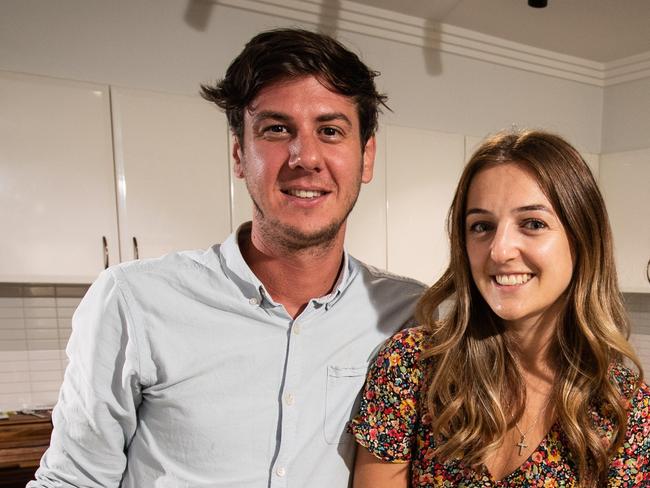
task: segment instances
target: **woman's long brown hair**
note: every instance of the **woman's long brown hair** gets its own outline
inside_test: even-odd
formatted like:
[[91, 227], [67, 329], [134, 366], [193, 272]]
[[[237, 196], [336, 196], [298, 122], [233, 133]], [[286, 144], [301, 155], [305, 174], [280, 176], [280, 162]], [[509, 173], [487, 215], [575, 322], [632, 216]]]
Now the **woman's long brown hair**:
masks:
[[[569, 448], [576, 463], [581, 486], [598, 486], [606, 477], [611, 455], [623, 442], [627, 424], [626, 403], [620, 388], [611, 378], [609, 367], [626, 359], [635, 364], [642, 379], [641, 365], [628, 341], [629, 325], [618, 286], [613, 255], [612, 237], [604, 202], [589, 168], [577, 151], [560, 137], [540, 130], [498, 134], [483, 143], [469, 161], [461, 177], [447, 220], [451, 249], [450, 263], [444, 275], [425, 293], [418, 306], [417, 318], [427, 332], [427, 343], [422, 357], [428, 372], [426, 403], [433, 431], [441, 441], [435, 453], [442, 459], [461, 458], [473, 466], [484, 462], [488, 454], [501, 444], [506, 433], [521, 416], [526, 404], [526, 388], [502, 325], [480, 294], [471, 277], [465, 239], [465, 215], [468, 190], [474, 176], [484, 168], [514, 162], [529, 170], [553, 206], [569, 238], [574, 258], [574, 272], [566, 296], [566, 305], [559, 319], [552, 346], [555, 360], [556, 376], [552, 405], [568, 441]], [[595, 404], [604, 406], [614, 427], [612, 438], [603, 439], [592, 419], [591, 412]], [[449, 298], [452, 303], [450, 312], [439, 320], [433, 320], [440, 304]]]

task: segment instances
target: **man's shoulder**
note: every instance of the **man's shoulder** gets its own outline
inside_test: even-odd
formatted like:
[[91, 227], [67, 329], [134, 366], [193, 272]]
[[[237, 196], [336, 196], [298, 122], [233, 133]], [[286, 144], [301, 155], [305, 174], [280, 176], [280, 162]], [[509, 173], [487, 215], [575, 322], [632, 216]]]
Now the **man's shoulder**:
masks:
[[362, 278], [367, 285], [373, 287], [377, 286], [382, 287], [395, 287], [403, 289], [410, 289], [420, 293], [426, 289], [427, 285], [413, 278], [408, 277], [391, 272], [365, 263], [349, 255], [349, 259], [358, 270]]
[[220, 244], [217, 244], [207, 249], [186, 250], [172, 252], [156, 258], [147, 258], [124, 262], [109, 268], [117, 279], [124, 279], [129, 280], [149, 277], [153, 278], [160, 277], [170, 278], [179, 277], [198, 272], [204, 272], [211, 269], [216, 271], [219, 261], [218, 256]]

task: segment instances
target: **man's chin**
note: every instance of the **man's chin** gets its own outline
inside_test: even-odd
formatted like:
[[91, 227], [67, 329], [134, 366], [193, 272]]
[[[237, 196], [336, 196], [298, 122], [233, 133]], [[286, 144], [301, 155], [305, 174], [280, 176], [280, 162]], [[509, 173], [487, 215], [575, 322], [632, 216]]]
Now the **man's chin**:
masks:
[[274, 231], [277, 240], [286, 248], [294, 250], [301, 250], [311, 248], [320, 248], [329, 246], [335, 241], [341, 231], [343, 224], [337, 222], [318, 228], [304, 228], [292, 225], [276, 224]]

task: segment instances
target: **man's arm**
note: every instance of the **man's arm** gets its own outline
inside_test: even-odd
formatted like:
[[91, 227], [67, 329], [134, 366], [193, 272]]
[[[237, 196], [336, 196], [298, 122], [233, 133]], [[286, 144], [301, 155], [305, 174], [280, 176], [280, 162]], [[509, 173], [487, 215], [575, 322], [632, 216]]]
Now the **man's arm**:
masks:
[[54, 425], [50, 447], [42, 458], [35, 480], [28, 484], [27, 488], [50, 487], [118, 487], [126, 467], [126, 449], [136, 430], [136, 410], [141, 398], [140, 387], [139, 355], [133, 314], [113, 274], [110, 270], [101, 274], [85, 296], [73, 317], [73, 332], [66, 350], [70, 360], [52, 420]]

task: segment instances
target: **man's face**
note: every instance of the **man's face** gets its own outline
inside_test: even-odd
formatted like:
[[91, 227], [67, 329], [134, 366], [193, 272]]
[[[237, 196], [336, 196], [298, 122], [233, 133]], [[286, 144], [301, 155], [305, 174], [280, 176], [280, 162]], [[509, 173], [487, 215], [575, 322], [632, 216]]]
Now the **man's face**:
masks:
[[254, 204], [253, 229], [262, 240], [296, 250], [325, 245], [338, 236], [343, 236], [345, 221], [358, 196], [360, 184], [369, 182], [372, 177], [376, 142], [372, 137], [361, 151], [360, 129], [356, 105], [351, 99], [329, 90], [311, 75], [302, 78], [280, 81], [263, 88], [245, 111], [243, 141], [234, 140], [233, 150], [235, 176], [244, 178]]

